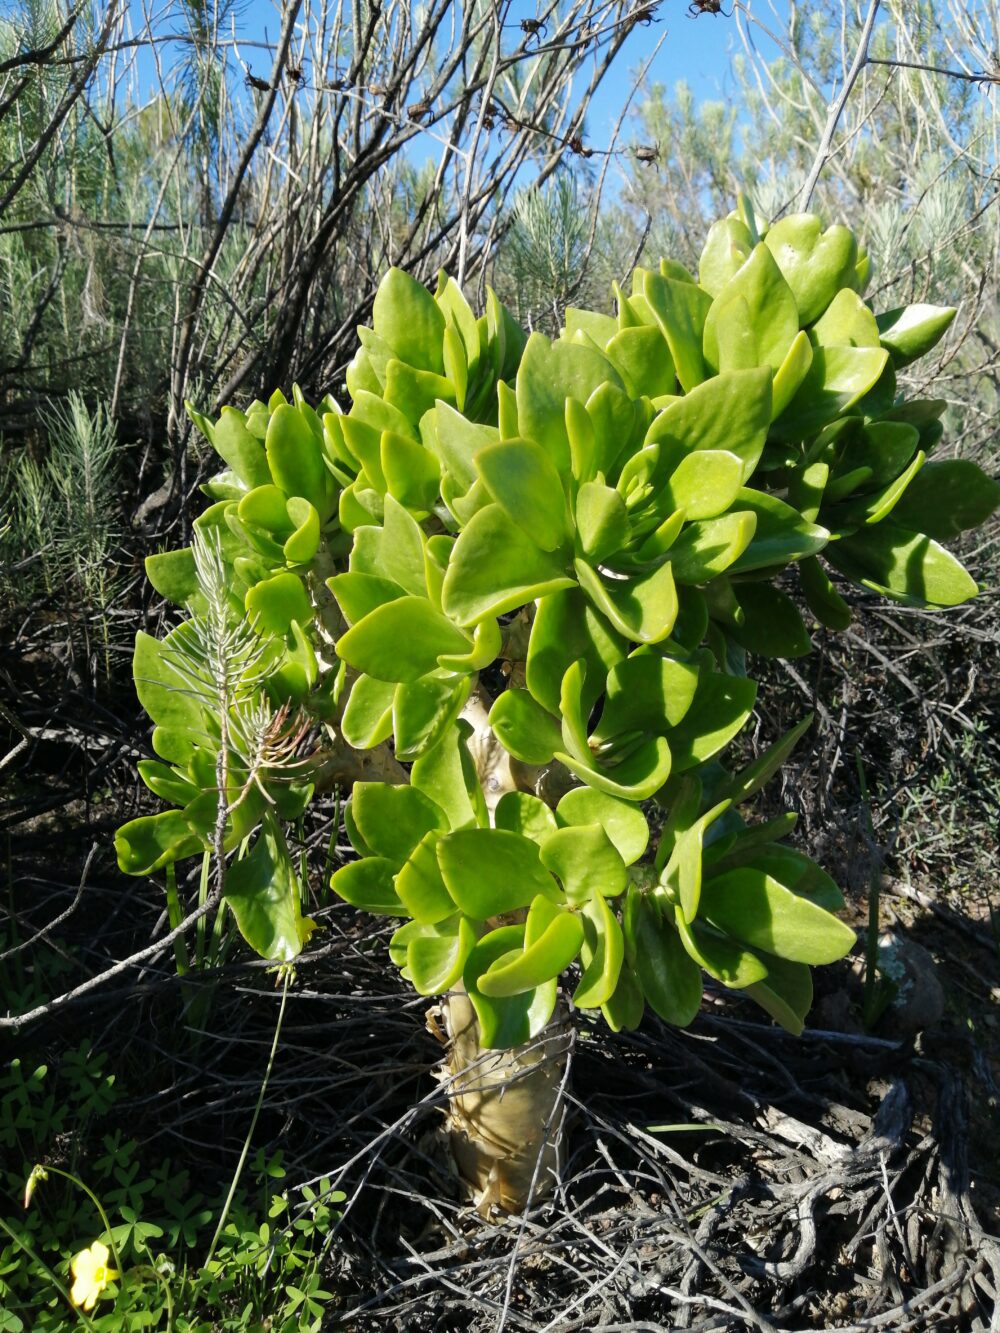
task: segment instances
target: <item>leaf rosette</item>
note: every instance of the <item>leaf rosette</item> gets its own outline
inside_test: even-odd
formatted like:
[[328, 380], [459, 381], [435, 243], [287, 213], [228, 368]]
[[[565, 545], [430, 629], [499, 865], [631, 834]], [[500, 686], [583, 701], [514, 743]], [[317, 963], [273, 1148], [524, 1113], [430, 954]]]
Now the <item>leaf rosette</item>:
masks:
[[[756, 823], [739, 811], [780, 764], [804, 728], [797, 728], [741, 774], [728, 772], [722, 756], [755, 707], [746, 655], [797, 657], [811, 650], [808, 620], [836, 630], [850, 623], [849, 584], [919, 607], [952, 607], [976, 593], [976, 583], [943, 544], [987, 519], [1000, 501], [1000, 486], [967, 460], [932, 458], [943, 434], [943, 401], [904, 397], [907, 368], [946, 336], [954, 311], [925, 305], [877, 313], [863, 297], [871, 265], [851, 231], [803, 213], [761, 227], [746, 202], [711, 228], [695, 277], [674, 260], [633, 272], [628, 292], [615, 286], [615, 314], [569, 308], [560, 336], [525, 335], [491, 291], [480, 317], [444, 274], [433, 293], [395, 268], [384, 277], [346, 378], [347, 410], [327, 396], [313, 409], [299, 392], [193, 420], [226, 465], [208, 484], [193, 547], [149, 557], [150, 581], [190, 617], [160, 641], [141, 635], [136, 648], [136, 689], [156, 728], [141, 776], [174, 810], [132, 821], [117, 836], [122, 868], [140, 875], [214, 848], [220, 808], [225, 852], [243, 849], [229, 869], [234, 917], [251, 945], [266, 956], [293, 957], [311, 930], [282, 826], [347, 769], [359, 774], [344, 816], [356, 857], [333, 875], [336, 894], [361, 910], [403, 918], [389, 953], [421, 995], [465, 986], [488, 1046], [515, 1046], [547, 1023], [561, 977], [574, 968], [576, 1006], [601, 1011], [613, 1029], [635, 1025], [647, 1005], [669, 1022], [689, 1023], [701, 1001], [703, 977], [746, 992], [789, 1029], [800, 1031], [811, 999], [810, 966], [839, 958], [852, 944], [835, 884], [783, 840], [793, 820]], [[483, 746], [505, 758], [502, 792], [484, 790]], [[306, 734], [311, 753], [286, 762]]]

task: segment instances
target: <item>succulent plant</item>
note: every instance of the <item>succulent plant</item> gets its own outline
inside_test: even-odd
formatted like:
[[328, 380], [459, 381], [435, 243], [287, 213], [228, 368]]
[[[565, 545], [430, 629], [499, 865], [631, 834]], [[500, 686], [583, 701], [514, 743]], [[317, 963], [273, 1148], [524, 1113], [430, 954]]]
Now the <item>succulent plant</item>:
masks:
[[[190, 615], [162, 641], [140, 635], [135, 655], [138, 694], [156, 726], [143, 780], [177, 809], [130, 822], [117, 835], [122, 868], [143, 874], [216, 845], [220, 751], [225, 751], [224, 847], [249, 847], [230, 867], [226, 888], [250, 944], [270, 957], [293, 958], [312, 929], [299, 907], [300, 884], [281, 830], [353, 755], [356, 774], [383, 774], [356, 782], [344, 815], [357, 858], [333, 874], [333, 890], [358, 908], [403, 919], [389, 954], [424, 996], [465, 986], [487, 1047], [519, 1046], [550, 1021], [560, 976], [578, 963], [574, 1005], [600, 1010], [614, 1029], [639, 1023], [646, 1003], [671, 1023], [689, 1023], [700, 1005], [703, 973], [749, 994], [790, 1030], [800, 1031], [812, 996], [809, 966], [842, 957], [854, 936], [834, 915], [843, 900], [829, 876], [783, 841], [793, 819], [756, 823], [741, 807], [777, 769], [808, 720], [741, 773], [725, 767], [725, 749], [751, 716], [757, 688], [746, 676], [747, 653], [794, 658], [811, 648], [806, 616], [837, 630], [851, 620], [837, 577], [915, 606], [952, 607], [976, 593], [975, 581], [941, 543], [992, 513], [1000, 487], [965, 460], [927, 461], [942, 437], [942, 401], [903, 398], [896, 375], [943, 337], [955, 312], [923, 305], [876, 315], [862, 297], [870, 265], [850, 230], [802, 213], [761, 229], [747, 203], [711, 228], [696, 278], [672, 260], [634, 274], [613, 315], [570, 308], [559, 338], [523, 334], [491, 291], [478, 319], [453, 281], [442, 276], [434, 295], [397, 269], [385, 275], [347, 377], [349, 410], [327, 397], [313, 409], [298, 392], [194, 421], [228, 466], [204, 488], [212, 503], [195, 522], [196, 545], [148, 559], [152, 584]], [[320, 738], [306, 759], [288, 757], [308, 727]]]

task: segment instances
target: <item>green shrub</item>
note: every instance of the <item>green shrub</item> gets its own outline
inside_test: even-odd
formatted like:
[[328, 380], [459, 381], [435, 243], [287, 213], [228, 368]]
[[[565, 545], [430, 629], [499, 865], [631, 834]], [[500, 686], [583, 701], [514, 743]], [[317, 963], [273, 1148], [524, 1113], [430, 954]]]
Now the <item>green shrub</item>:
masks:
[[[444, 275], [434, 295], [396, 269], [385, 276], [347, 378], [351, 409], [281, 395], [196, 422], [227, 466], [210, 484], [193, 546], [146, 562], [153, 586], [190, 614], [162, 641], [139, 635], [134, 673], [159, 758], [139, 765], [147, 785], [176, 808], [127, 823], [116, 838], [121, 868], [143, 875], [217, 845], [242, 852], [225, 873], [224, 894], [248, 943], [267, 958], [294, 958], [313, 929], [301, 909], [302, 886], [282, 832], [322, 786], [358, 775], [344, 817], [358, 858], [334, 873], [333, 889], [356, 908], [407, 919], [392, 938], [391, 956], [422, 995], [463, 983], [477, 1011], [484, 1046], [512, 1047], [538, 1032], [553, 1013], [559, 976], [578, 962], [577, 1007], [600, 1008], [614, 1029], [639, 1023], [646, 1003], [670, 1023], [689, 1023], [700, 1006], [703, 972], [750, 995], [789, 1030], [800, 1031], [813, 996], [809, 966], [841, 958], [855, 937], [833, 914], [843, 903], [833, 880], [783, 840], [792, 818], [753, 823], [740, 809], [776, 771], [808, 720], [738, 773], [721, 758], [755, 707], [746, 654], [795, 658], [811, 648], [800, 599], [819, 624], [841, 630], [851, 618], [836, 577], [915, 607], [953, 607], [977, 593], [975, 581], [941, 542], [986, 519], [1000, 499], [1000, 487], [965, 460], [933, 461], [944, 402], [900, 397], [895, 373], [931, 349], [955, 312], [923, 305], [876, 314], [863, 298], [870, 263], [850, 230], [796, 214], [761, 232], [747, 204], [711, 228], [696, 278], [674, 260], [635, 273], [613, 316], [570, 308], [560, 337], [526, 336], [492, 293], [480, 318]], [[290, 716], [321, 729], [322, 743], [304, 766], [288, 744]]]

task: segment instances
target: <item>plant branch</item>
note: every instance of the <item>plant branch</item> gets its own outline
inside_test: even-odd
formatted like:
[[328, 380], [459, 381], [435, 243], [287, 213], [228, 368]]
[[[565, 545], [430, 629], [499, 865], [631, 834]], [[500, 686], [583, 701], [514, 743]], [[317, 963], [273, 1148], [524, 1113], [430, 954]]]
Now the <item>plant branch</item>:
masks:
[[799, 199], [799, 208], [803, 211], [808, 210], [814, 190], [823, 168], [831, 155], [832, 140], [845, 106], [857, 80], [868, 61], [868, 51], [879, 7], [881, 0], [872, 0], [864, 23], [855, 57], [840, 93], [831, 106], [829, 114], [814, 161]]

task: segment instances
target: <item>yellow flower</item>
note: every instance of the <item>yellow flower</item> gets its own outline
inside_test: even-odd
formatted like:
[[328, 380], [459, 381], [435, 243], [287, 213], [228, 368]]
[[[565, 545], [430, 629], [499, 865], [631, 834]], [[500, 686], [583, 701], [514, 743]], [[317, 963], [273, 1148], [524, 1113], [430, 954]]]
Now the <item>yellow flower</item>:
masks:
[[98, 1298], [110, 1281], [119, 1277], [118, 1271], [108, 1266], [109, 1250], [101, 1241], [95, 1241], [89, 1248], [78, 1253], [71, 1262], [71, 1273], [75, 1280], [70, 1293], [70, 1298], [74, 1304], [88, 1311], [93, 1309]]

